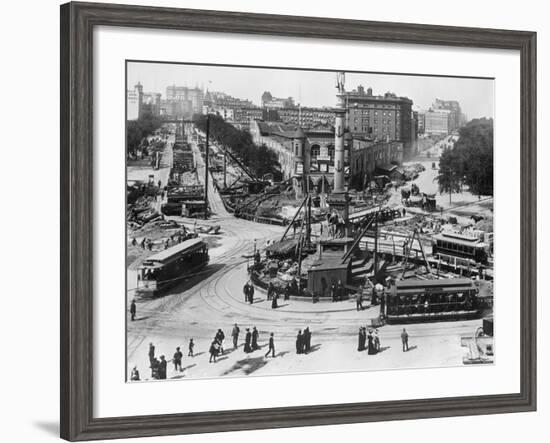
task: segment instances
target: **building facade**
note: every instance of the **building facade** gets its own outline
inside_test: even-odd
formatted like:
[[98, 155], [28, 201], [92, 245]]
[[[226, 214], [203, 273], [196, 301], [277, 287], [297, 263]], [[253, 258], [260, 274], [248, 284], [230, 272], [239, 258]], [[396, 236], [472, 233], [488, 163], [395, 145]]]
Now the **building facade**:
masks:
[[450, 118], [450, 111], [446, 110], [438, 110], [430, 109], [424, 113], [424, 133], [428, 135], [435, 135], [446, 136], [451, 132], [449, 124]]
[[193, 88], [185, 86], [179, 86], [173, 85], [166, 88], [166, 99], [161, 101], [162, 115], [174, 118], [191, 118], [195, 114], [203, 113], [204, 97], [203, 91], [197, 86]]
[[345, 93], [347, 113], [347, 125], [354, 138], [367, 138], [382, 141], [399, 141], [403, 143], [405, 158], [411, 158], [416, 152], [416, 125], [412, 110], [413, 101], [406, 97], [399, 97], [389, 91], [383, 95], [374, 95], [371, 87], [366, 90], [360, 84], [356, 89]]
[[359, 190], [364, 188], [375, 176], [389, 170], [395, 165], [400, 166], [403, 160], [403, 143], [399, 141], [393, 141], [377, 142], [373, 140], [353, 139], [352, 148], [350, 154], [350, 184], [355, 188]]
[[273, 95], [269, 91], [265, 91], [261, 97], [262, 108], [272, 109], [291, 108], [296, 107], [293, 97], [281, 98], [271, 96]]
[[320, 125], [334, 125], [335, 118], [334, 115], [334, 110], [327, 108], [301, 107], [295, 107], [293, 108], [285, 108], [277, 109], [277, 119], [285, 123], [300, 126], [304, 128], [307, 128]]
[[455, 100], [444, 100], [436, 98], [436, 99], [432, 106], [433, 110], [444, 110], [449, 112], [448, 121], [448, 127], [449, 133], [454, 131], [461, 127], [463, 119], [462, 116], [462, 111], [459, 102]]
[[145, 107], [151, 110], [152, 114], [157, 116], [161, 114], [161, 93], [144, 92], [143, 87], [139, 81], [135, 86], [133, 90], [127, 90], [127, 120], [134, 120], [140, 118]]
[[[334, 146], [335, 135], [333, 126], [327, 125], [319, 125], [305, 129], [293, 125], [280, 122], [265, 122], [256, 120], [250, 122], [250, 132], [255, 143], [259, 145], [265, 144], [268, 148], [277, 153], [284, 180], [291, 180], [298, 197], [307, 192], [315, 194], [331, 192], [334, 184], [335, 151]], [[349, 175], [349, 168], [346, 154], [344, 167], [346, 179]]]

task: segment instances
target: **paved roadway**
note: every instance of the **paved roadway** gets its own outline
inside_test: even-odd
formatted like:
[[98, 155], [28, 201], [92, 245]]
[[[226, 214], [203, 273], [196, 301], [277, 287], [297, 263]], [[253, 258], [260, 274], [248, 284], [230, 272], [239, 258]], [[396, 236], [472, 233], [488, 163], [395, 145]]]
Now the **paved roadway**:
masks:
[[[357, 312], [353, 300], [339, 303], [323, 302], [313, 305], [308, 301], [280, 301], [280, 309], [272, 310], [263, 293], [257, 289], [254, 304], [245, 303], [242, 288], [247, 279], [247, 259], [242, 256], [252, 254], [255, 239], [260, 250], [268, 240], [279, 238], [282, 234], [284, 227], [256, 223], [232, 217], [225, 209], [210, 179], [209, 201], [214, 214], [210, 220], [198, 224], [219, 224], [223, 228], [218, 240], [221, 245], [210, 249], [210, 263], [201, 274], [184, 282], [160, 299], [137, 302], [137, 321], [128, 322], [127, 354], [129, 366], [137, 365], [144, 380], [149, 377], [147, 352], [149, 343], [155, 343], [157, 355], [164, 354], [169, 361], [177, 346], [181, 346], [184, 357], [184, 372], [180, 373], [169, 369], [168, 378], [197, 378], [219, 376], [265, 375], [269, 374], [376, 369], [401, 367], [454, 366], [461, 364], [463, 351], [460, 345], [460, 336], [473, 334], [480, 321], [451, 322], [411, 325], [407, 326], [412, 350], [406, 353], [401, 350], [401, 326], [385, 326], [380, 329], [383, 352], [375, 356], [366, 357], [365, 353], [356, 352], [357, 340], [356, 336], [359, 326], [370, 325], [370, 320], [378, 315], [375, 307]], [[225, 354], [215, 365], [208, 362], [208, 347], [218, 327], [226, 333], [225, 346], [229, 347], [232, 324], [239, 323], [241, 330], [240, 343], [244, 338], [245, 328], [256, 326], [260, 332], [260, 344], [265, 346], [269, 332], [275, 332], [277, 359], [266, 359], [262, 356], [266, 349], [247, 355], [241, 349]], [[314, 353], [306, 356], [295, 354], [295, 337], [298, 330], [308, 326], [313, 332]], [[195, 358], [187, 357], [187, 342], [192, 337], [195, 342]], [[204, 164], [199, 154], [196, 161], [200, 177], [204, 177]]]

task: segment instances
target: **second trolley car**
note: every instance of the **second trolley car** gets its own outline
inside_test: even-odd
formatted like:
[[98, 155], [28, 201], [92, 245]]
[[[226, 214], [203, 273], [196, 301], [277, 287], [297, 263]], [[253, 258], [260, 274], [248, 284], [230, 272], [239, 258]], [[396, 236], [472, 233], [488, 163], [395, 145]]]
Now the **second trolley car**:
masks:
[[451, 279], [424, 280], [414, 279], [397, 281], [386, 295], [385, 314], [388, 323], [399, 323], [419, 321], [464, 319], [477, 317], [480, 312], [478, 300], [478, 288], [473, 280], [466, 278], [455, 278]]
[[488, 260], [488, 245], [480, 240], [479, 238], [456, 233], [444, 231], [438, 234], [437, 234], [432, 237], [432, 253], [435, 257], [440, 254], [442, 255], [459, 257], [469, 259], [481, 264], [487, 264]]

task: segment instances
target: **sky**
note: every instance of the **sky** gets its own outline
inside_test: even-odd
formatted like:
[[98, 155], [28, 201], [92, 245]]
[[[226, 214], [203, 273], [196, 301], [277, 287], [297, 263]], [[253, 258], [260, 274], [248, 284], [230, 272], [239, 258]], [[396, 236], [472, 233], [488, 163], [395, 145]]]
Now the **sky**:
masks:
[[[197, 86], [214, 91], [220, 91], [242, 99], [248, 99], [259, 106], [261, 96], [264, 91], [270, 91], [274, 97], [294, 97], [295, 101], [303, 106], [320, 107], [324, 106], [333, 107], [336, 101], [335, 72], [243, 67], [133, 62], [129, 62], [127, 73], [127, 88], [131, 90], [138, 81], [143, 85], [144, 92], [160, 92], [165, 99], [166, 87], [172, 85], [193, 87]], [[494, 117], [494, 80], [430, 76], [400, 75], [377, 73], [347, 73], [346, 75], [345, 89], [349, 91], [362, 84], [365, 88], [372, 87], [374, 95], [381, 95], [388, 91], [412, 99], [414, 104], [422, 109], [428, 109], [436, 98], [459, 101], [462, 109], [469, 119], [483, 117]]]

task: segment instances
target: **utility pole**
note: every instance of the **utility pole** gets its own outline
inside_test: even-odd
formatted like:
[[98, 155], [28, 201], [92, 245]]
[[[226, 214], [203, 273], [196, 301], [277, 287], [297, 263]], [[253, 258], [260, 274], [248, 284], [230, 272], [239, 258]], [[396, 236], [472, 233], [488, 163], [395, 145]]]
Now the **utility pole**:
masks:
[[311, 246], [311, 215], [312, 203], [311, 194], [308, 194], [308, 198], [307, 217], [307, 228], [306, 230], [307, 240], [308, 250]]
[[209, 138], [210, 120], [210, 116], [211, 115], [207, 114], [206, 127], [206, 132], [205, 155], [205, 184], [204, 195], [205, 201], [204, 218], [207, 219], [208, 217], [208, 187], [209, 165]]
[[375, 228], [374, 249], [374, 277], [376, 282], [378, 282], [377, 278], [378, 270], [378, 210], [375, 214]]
[[228, 188], [227, 187], [226, 179], [227, 167], [227, 153], [225, 149], [224, 152], [224, 170], [223, 168], [224, 174], [224, 189]]

